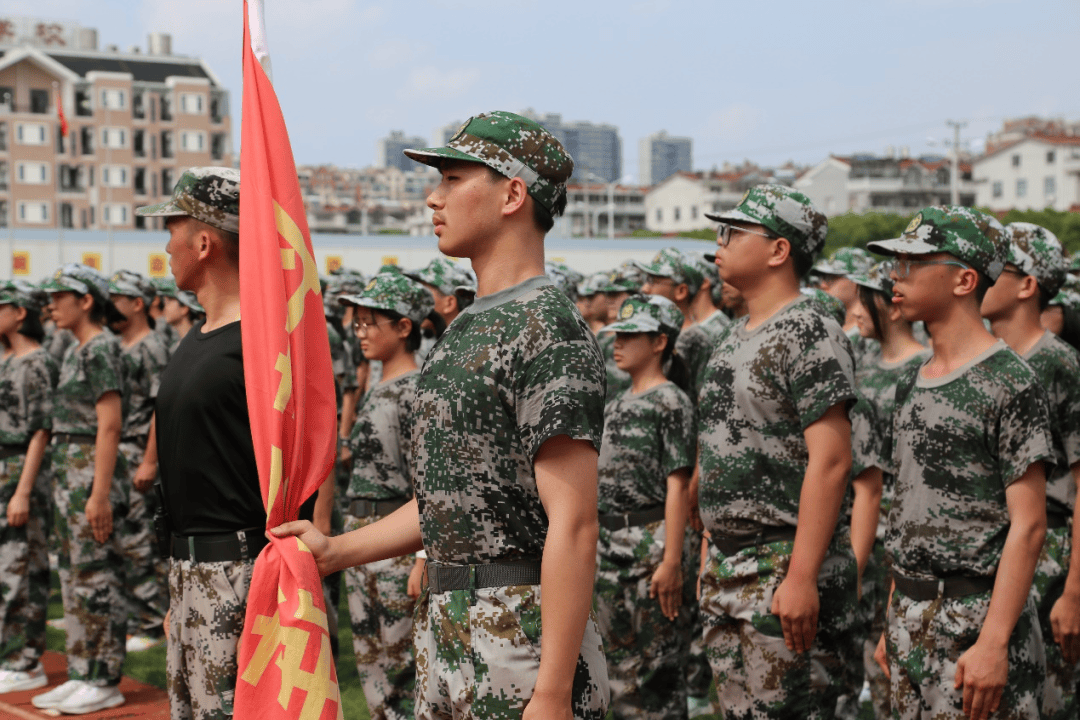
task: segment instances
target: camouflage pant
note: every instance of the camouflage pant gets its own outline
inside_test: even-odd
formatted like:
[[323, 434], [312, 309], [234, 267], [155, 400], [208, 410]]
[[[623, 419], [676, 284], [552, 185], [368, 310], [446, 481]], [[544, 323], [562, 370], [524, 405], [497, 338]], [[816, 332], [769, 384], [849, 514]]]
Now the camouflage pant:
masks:
[[125, 564], [126, 583], [124, 593], [128, 614], [128, 633], [134, 635], [143, 634], [160, 635], [168, 602], [167, 561], [160, 557], [157, 551], [153, 527], [153, 517], [157, 507], [157, 497], [152, 489], [142, 492], [134, 488], [133, 477], [144, 455], [144, 448], [133, 442], [123, 442], [118, 446], [127, 468], [123, 486], [128, 502], [128, 514], [123, 518], [119, 538]]
[[37, 665], [45, 648], [45, 626], [50, 579], [48, 555], [47, 536], [51, 507], [48, 456], [46, 451], [46, 459], [31, 490], [28, 522], [19, 528], [11, 527], [7, 520], [7, 506], [13, 495], [22, 472], [25, 456], [15, 456], [0, 461], [0, 670], [26, 671]]
[[[990, 591], [958, 598], [915, 601], [895, 590], [888, 615], [887, 652], [891, 676], [893, 719], [932, 718], [936, 720], [959, 720], [966, 717], [963, 713], [963, 689], [953, 689], [958, 658], [975, 643], [982, 628], [991, 597]], [[1045, 655], [1034, 602], [1030, 595], [1010, 639], [1008, 651], [1008, 679], [996, 717], [1003, 720], [1036, 719], [1040, 717], [1045, 676]]]
[[[522, 585], [506, 587], [448, 591], [434, 596], [427, 588], [418, 600], [414, 628], [417, 676], [416, 720], [440, 720], [452, 718], [518, 718], [531, 697], [540, 663], [541, 645], [540, 585]], [[576, 666], [573, 684], [573, 715], [578, 720], [603, 720], [607, 709], [609, 694], [606, 664], [595, 618], [587, 623]]]
[[703, 541], [703, 535], [687, 525], [683, 556], [684, 587], [683, 602], [686, 612], [680, 615], [679, 622], [686, 625], [690, 641], [690, 645], [684, 666], [684, 681], [687, 695], [697, 698], [707, 698], [712, 682], [712, 673], [702, 638], [704, 629], [703, 618], [697, 598], [697, 580], [700, 573], [701, 545]]
[[1052, 720], [1077, 717], [1076, 688], [1076, 664], [1065, 663], [1059, 644], [1055, 643], [1049, 615], [1055, 603], [1062, 596], [1071, 556], [1071, 528], [1049, 528], [1040, 556], [1033, 583], [1032, 594], [1035, 600], [1045, 646], [1047, 677], [1043, 711], [1046, 718]]
[[[344, 574], [357, 668], [372, 720], [403, 720], [413, 717], [416, 673], [412, 644], [412, 618], [415, 601], [407, 595], [408, 578], [416, 557], [408, 555], [347, 569]], [[372, 523], [376, 518], [357, 519], [346, 515], [346, 531], [351, 531]]]
[[863, 575], [863, 595], [859, 607], [870, 616], [869, 635], [863, 641], [863, 669], [870, 686], [872, 704], [877, 718], [886, 718], [891, 716], [890, 705], [890, 681], [873, 658], [886, 625], [885, 619], [891, 582], [891, 575], [887, 566], [883, 541], [875, 540], [872, 554]]
[[227, 720], [232, 717], [237, 673], [237, 649], [244, 622], [247, 600], [255, 559], [204, 563], [172, 559], [169, 570], [170, 612], [167, 652], [167, 684], [172, 720]]
[[[867, 647], [876, 648], [876, 642], [880, 635], [880, 629], [874, 637], [872, 627], [876, 594], [876, 580], [877, 566], [872, 553], [863, 574], [861, 588], [862, 594], [857, 603], [854, 626], [852, 627], [853, 651], [845, 654], [846, 663], [840, 686], [840, 696], [835, 716], [844, 720], [855, 720], [859, 713], [858, 699], [868, 674], [865, 666]], [[837, 533], [842, 542], [850, 543], [850, 527], [842, 526]], [[889, 682], [885, 680], [886, 696]], [[873, 648], [869, 657], [872, 661]], [[878, 674], [883, 676], [878, 667]]]
[[834, 718], [849, 655], [857, 650], [854, 632], [856, 613], [856, 566], [850, 546], [834, 537], [818, 576], [820, 608], [817, 633], [810, 651], [798, 655], [785, 647], [780, 619], [770, 612], [773, 594], [787, 574], [793, 543], [788, 540], [744, 549], [727, 558], [710, 542], [708, 565], [702, 579], [701, 607], [704, 614], [704, 639], [716, 682], [720, 704], [726, 720], [748, 720], [752, 718]]
[[126, 611], [123, 602], [124, 571], [119, 538], [127, 508], [121, 480], [125, 464], [122, 457], [118, 457], [110, 494], [114, 528], [112, 535], [103, 544], [96, 541], [86, 516], [85, 507], [93, 484], [95, 449], [93, 444], [62, 443], [52, 446], [54, 477], [53, 497], [55, 506], [54, 534], [58, 546], [59, 574], [64, 611], [69, 678], [103, 685], [119, 683], [125, 657]]
[[689, 649], [689, 609], [684, 605], [675, 624], [663, 616], [658, 599], [649, 598], [650, 580], [663, 558], [665, 523], [661, 520], [647, 525], [611, 531], [602, 528], [598, 548], [598, 570], [594, 596], [597, 619], [607, 656], [611, 693], [611, 707], [615, 718], [638, 718], [658, 720], [685, 718], [687, 714], [685, 671]]

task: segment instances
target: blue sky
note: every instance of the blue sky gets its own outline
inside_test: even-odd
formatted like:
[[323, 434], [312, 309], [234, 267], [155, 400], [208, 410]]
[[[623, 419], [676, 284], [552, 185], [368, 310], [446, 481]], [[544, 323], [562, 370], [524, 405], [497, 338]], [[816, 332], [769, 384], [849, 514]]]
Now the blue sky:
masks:
[[[705, 169], [748, 158], [761, 163], [815, 163], [828, 155], [906, 146], [915, 154], [944, 151], [926, 140], [951, 138], [946, 119], [970, 121], [962, 136], [976, 148], [1003, 118], [1033, 114], [1080, 120], [1080, 66], [1075, 49], [1080, 30], [1080, 3], [1075, 0], [839, 0], [799, 1], [579, 0], [572, 2], [449, 0], [266, 0], [267, 32], [275, 82], [298, 162], [360, 167], [374, 162], [376, 141], [393, 129], [430, 138], [436, 128], [484, 110], [531, 108], [621, 128], [624, 173], [637, 175], [638, 139], [658, 130], [694, 138], [694, 167]], [[241, 96], [241, 0], [5, 0], [5, 14], [72, 20], [99, 30], [100, 44], [145, 45], [149, 31], [171, 32], [174, 52], [204, 57], [230, 90], [238, 143]]]

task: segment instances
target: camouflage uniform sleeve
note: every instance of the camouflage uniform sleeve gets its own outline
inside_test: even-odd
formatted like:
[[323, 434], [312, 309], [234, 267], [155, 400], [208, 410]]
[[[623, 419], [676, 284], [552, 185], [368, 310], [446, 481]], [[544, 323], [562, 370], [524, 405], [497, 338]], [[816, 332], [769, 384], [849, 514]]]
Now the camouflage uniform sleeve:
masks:
[[696, 459], [696, 423], [693, 406], [686, 394], [676, 389], [667, 405], [667, 411], [660, 419], [659, 433], [661, 449], [661, 469], [665, 478], [680, 469], [693, 467]]
[[857, 399], [850, 410], [852, 449], [852, 465], [851, 476], [856, 477], [870, 467], [887, 468], [884, 459], [883, 436], [875, 408], [860, 392]]
[[1062, 437], [1062, 444], [1070, 467], [1080, 462], [1080, 374], [1076, 373], [1077, 362], [1069, 366], [1063, 367], [1058, 381], [1062, 391], [1062, 401], [1059, 412], [1061, 416], [1059, 421]]
[[[46, 352], [35, 355], [38, 362], [34, 362], [27, 375], [27, 432], [31, 435], [39, 430], [52, 430], [52, 398], [56, 383], [55, 360]], [[50, 369], [49, 364], [55, 367]]]
[[88, 355], [86, 362], [86, 378], [94, 400], [98, 400], [107, 393], [114, 391], [123, 395], [124, 379], [124, 374], [121, 366], [123, 361], [121, 357], [113, 352], [113, 347], [105, 343], [99, 343]]
[[793, 398], [804, 430], [820, 418], [829, 408], [840, 403], [850, 404], [856, 397], [854, 379], [854, 364], [851, 348], [838, 326], [832, 332], [821, 317], [813, 317], [814, 322], [806, 327], [811, 339], [793, 359], [789, 367], [789, 380]]
[[1049, 408], [1046, 392], [1038, 382], [1032, 382], [1015, 394], [1003, 408], [998, 422], [999, 426], [998, 443], [999, 473], [1006, 487], [1022, 477], [1033, 463], [1041, 461], [1053, 461]]
[[161, 376], [168, 362], [170, 354], [167, 346], [164, 340], [158, 339], [152, 346], [148, 346], [145, 351], [144, 365], [149, 375], [148, 397], [152, 399], [156, 397], [159, 391]]
[[582, 340], [571, 340], [551, 344], [528, 362], [516, 376], [517, 395], [516, 412], [519, 435], [528, 457], [533, 459], [545, 441], [553, 437], [564, 434], [574, 439], [589, 441], [598, 451], [601, 445], [604, 418], [605, 370], [595, 343]]

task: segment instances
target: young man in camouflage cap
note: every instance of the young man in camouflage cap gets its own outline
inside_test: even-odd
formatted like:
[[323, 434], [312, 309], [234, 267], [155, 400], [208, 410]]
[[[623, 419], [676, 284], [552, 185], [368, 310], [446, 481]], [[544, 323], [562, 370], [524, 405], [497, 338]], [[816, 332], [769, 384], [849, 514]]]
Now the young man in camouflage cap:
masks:
[[1047, 474], [1047, 535], [1032, 584], [1046, 651], [1047, 677], [1043, 716], [1050, 718], [1077, 716], [1074, 677], [1076, 663], [1080, 656], [1080, 552], [1071, 554], [1071, 547], [1080, 547], [1071, 534], [1080, 527], [1076, 513], [1076, 490], [1080, 480], [1080, 360], [1077, 351], [1041, 325], [1040, 314], [1065, 282], [1066, 270], [1060, 242], [1049, 230], [1030, 223], [1013, 223], [1006, 227], [1010, 241], [1009, 258], [998, 280], [987, 292], [981, 307], [982, 316], [990, 321], [992, 334], [1003, 340], [1034, 369], [1047, 393], [1050, 403], [1050, 414], [1055, 440], [1055, 468]]
[[459, 315], [462, 309], [455, 291], [457, 287], [474, 285], [475, 281], [469, 272], [449, 258], [440, 256], [433, 259], [426, 267], [405, 275], [423, 284], [431, 293], [434, 298], [434, 308], [448, 325]]
[[786, 187], [765, 184], [749, 190], [735, 209], [708, 218], [719, 222], [716, 261], [724, 285], [738, 288], [746, 299], [749, 315], [729, 325], [715, 343], [699, 394], [699, 508], [710, 537], [707, 566], [701, 577], [701, 605], [705, 618], [705, 642], [724, 715], [735, 718], [834, 717], [848, 655], [855, 650], [850, 633], [855, 620], [856, 563], [847, 537], [836, 530], [852, 464], [848, 407], [856, 396], [850, 345], [840, 327], [799, 290], [800, 282], [824, 244], [828, 221], [805, 196]]
[[[203, 319], [205, 312], [194, 293], [186, 290], [178, 290], [173, 280], [154, 281], [158, 299], [162, 302], [162, 313], [157, 319], [159, 325], [168, 327], [172, 330], [172, 334], [162, 333], [166, 337], [170, 353], [174, 352], [181, 341], [195, 324]], [[159, 326], [154, 329], [159, 330]]]
[[162, 625], [168, 606], [167, 568], [157, 552], [153, 531], [153, 517], [159, 505], [151, 488], [157, 476], [157, 449], [153, 431], [154, 406], [161, 374], [170, 357], [164, 336], [152, 330], [149, 309], [157, 291], [148, 279], [132, 271], [120, 270], [110, 280], [110, 299], [125, 319], [112, 324], [112, 329], [119, 335], [128, 388], [124, 398], [124, 419], [119, 450], [124, 460], [128, 513], [125, 519], [121, 542], [124, 552], [127, 582], [123, 591], [129, 612], [127, 648], [133, 652], [147, 649], [163, 637]]
[[594, 333], [598, 333], [601, 328], [608, 324], [608, 300], [602, 289], [608, 285], [610, 273], [602, 271], [591, 274], [578, 283], [576, 305], [579, 311]]
[[416, 499], [380, 522], [328, 541], [304, 523], [286, 524], [275, 533], [300, 533], [324, 572], [426, 549], [429, 585], [416, 610], [417, 718], [523, 716], [526, 720], [604, 717], [608, 696], [606, 665], [591, 608], [598, 532], [596, 463], [603, 423], [604, 367], [595, 339], [570, 300], [544, 276], [544, 236], [564, 209], [573, 162], [560, 143], [537, 123], [511, 113], [498, 112], [472, 117], [444, 148], [405, 151], [408, 156], [439, 168], [442, 180], [428, 197], [441, 253], [470, 259], [478, 280], [477, 300], [454, 321], [427, 359], [417, 384], [413, 475]]
[[893, 300], [908, 321], [923, 320], [934, 339], [933, 355], [924, 365], [912, 369], [897, 383], [892, 452], [897, 475], [885, 542], [894, 575], [886, 630], [878, 649], [877, 658], [891, 676], [893, 717], [986, 718], [993, 712], [1009, 718], [1040, 718], [1045, 676], [1044, 650], [1034, 599], [1029, 592], [1046, 528], [1046, 486], [1043, 463], [1054, 460], [1047, 397], [1036, 374], [1012, 349], [985, 330], [979, 308], [987, 288], [998, 280], [1010, 256], [1006, 230], [994, 218], [969, 208], [935, 205], [918, 212], [900, 238], [869, 243], [871, 251], [893, 256]]
[[818, 287], [843, 303], [845, 310], [845, 318], [841, 323], [852, 344], [857, 366], [861, 366], [867, 359], [871, 361], [880, 351], [878, 343], [861, 337], [852, 310], [859, 303], [857, 286], [851, 279], [851, 275], [864, 274], [874, 263], [872, 257], [863, 249], [855, 247], [842, 247], [837, 250], [826, 260], [822, 260], [814, 265], [811, 271], [822, 278]]

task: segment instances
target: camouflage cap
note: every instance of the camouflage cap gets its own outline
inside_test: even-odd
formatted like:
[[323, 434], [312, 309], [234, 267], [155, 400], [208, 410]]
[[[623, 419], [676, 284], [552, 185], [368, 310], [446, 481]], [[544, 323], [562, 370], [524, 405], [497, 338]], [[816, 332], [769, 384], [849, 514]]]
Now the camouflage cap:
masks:
[[1061, 305], [1073, 309], [1080, 309], [1080, 278], [1073, 276], [1069, 276], [1056, 295], [1051, 300], [1049, 305]]
[[711, 220], [719, 222], [739, 222], [759, 224], [776, 234], [786, 238], [791, 243], [793, 252], [812, 260], [824, 246], [828, 230], [827, 217], [817, 209], [805, 195], [786, 186], [767, 184], [756, 186], [748, 190], [735, 208], [718, 214], [704, 214]]
[[588, 297], [602, 292], [609, 282], [610, 272], [597, 272], [585, 277], [577, 286], [577, 293], [579, 297]]
[[646, 276], [633, 260], [626, 260], [608, 275], [608, 284], [599, 290], [605, 293], [638, 292], [647, 280]]
[[508, 178], [520, 178], [525, 182], [529, 195], [551, 212], [558, 200], [566, 195], [566, 184], [573, 172], [573, 160], [560, 141], [538, 123], [514, 113], [503, 111], [494, 111], [469, 118], [443, 148], [409, 149], [404, 151], [405, 156], [436, 168], [445, 159], [484, 163]]
[[712, 289], [722, 286], [722, 281], [719, 275], [718, 269], [715, 263], [715, 255], [698, 252], [687, 253], [687, 259], [693, 262], [694, 265], [701, 274], [703, 278], [708, 280]]
[[239, 195], [240, 173], [235, 168], [219, 167], [196, 167], [185, 170], [174, 187], [171, 199], [163, 203], [137, 208], [135, 214], [146, 217], [189, 216], [225, 231], [239, 233]]
[[1075, 252], [1072, 256], [1068, 264], [1068, 272], [1071, 274], [1080, 274], [1080, 252]]
[[872, 266], [865, 273], [852, 275], [848, 278], [856, 284], [885, 294], [891, 296], [893, 284], [889, 274], [889, 264], [886, 262], [881, 262]]
[[1053, 297], [1064, 284], [1067, 274], [1067, 270], [1061, 244], [1053, 233], [1042, 227], [1031, 223], [1017, 222], [1005, 226], [1011, 241], [1008, 260], [1020, 270], [1034, 277], [1047, 296]]
[[820, 289], [816, 288], [804, 288], [799, 292], [811, 298], [811, 302], [822, 312], [826, 315], [833, 318], [842, 326], [846, 317], [846, 309], [842, 301]]
[[857, 274], [865, 274], [874, 263], [872, 256], [867, 251], [857, 247], [842, 247], [834, 252], [828, 259], [820, 261], [813, 266], [813, 271], [820, 274], [846, 276]]
[[938, 253], [948, 253], [986, 275], [994, 282], [998, 278], [1008, 258], [1009, 244], [1007, 233], [1001, 223], [991, 216], [974, 209], [960, 206], [930, 206], [917, 213], [899, 238], [868, 243], [868, 249], [879, 254], [890, 255], [904, 254], [923, 255]]
[[650, 263], [635, 262], [636, 267], [648, 275], [670, 278], [677, 284], [686, 284], [692, 297], [700, 288], [705, 277], [693, 258], [688, 258], [677, 248], [671, 247], [660, 250]]
[[616, 322], [601, 328], [599, 332], [626, 332], [630, 333], [647, 332], [663, 332], [673, 341], [680, 333], [684, 320], [683, 314], [674, 303], [664, 297], [636, 294], [627, 298], [620, 307]]
[[15, 279], [0, 284], [0, 305], [7, 304], [33, 311], [40, 311], [48, 302], [48, 294], [37, 286], [25, 280]]
[[412, 279], [435, 287], [444, 295], [454, 295], [454, 289], [459, 286], [475, 286], [475, 280], [469, 271], [448, 258], [440, 256], [433, 259], [426, 267], [406, 273], [406, 276]]
[[110, 293], [129, 297], [141, 297], [148, 306], [157, 294], [157, 290], [154, 284], [146, 277], [136, 272], [128, 270], [119, 270], [110, 278], [109, 287]]
[[151, 281], [156, 289], [159, 296], [173, 298], [194, 312], [205, 314], [205, 310], [198, 301], [195, 293], [188, 291], [178, 289], [175, 282], [172, 278], [152, 279]]
[[361, 293], [354, 295], [342, 295], [339, 299], [339, 303], [395, 312], [419, 325], [434, 309], [434, 298], [428, 289], [416, 281], [400, 273], [379, 273], [369, 281]]
[[559, 290], [571, 300], [576, 302], [577, 296], [577, 285], [578, 281], [572, 272], [563, 263], [549, 262], [545, 262], [545, 274]]
[[51, 278], [41, 285], [41, 289], [49, 293], [70, 291], [83, 295], [89, 294], [105, 309], [106, 319], [108, 323], [126, 320], [125, 316], [118, 311], [109, 298], [110, 290], [109, 280], [102, 275], [95, 269], [83, 264], [69, 263], [58, 269]]

